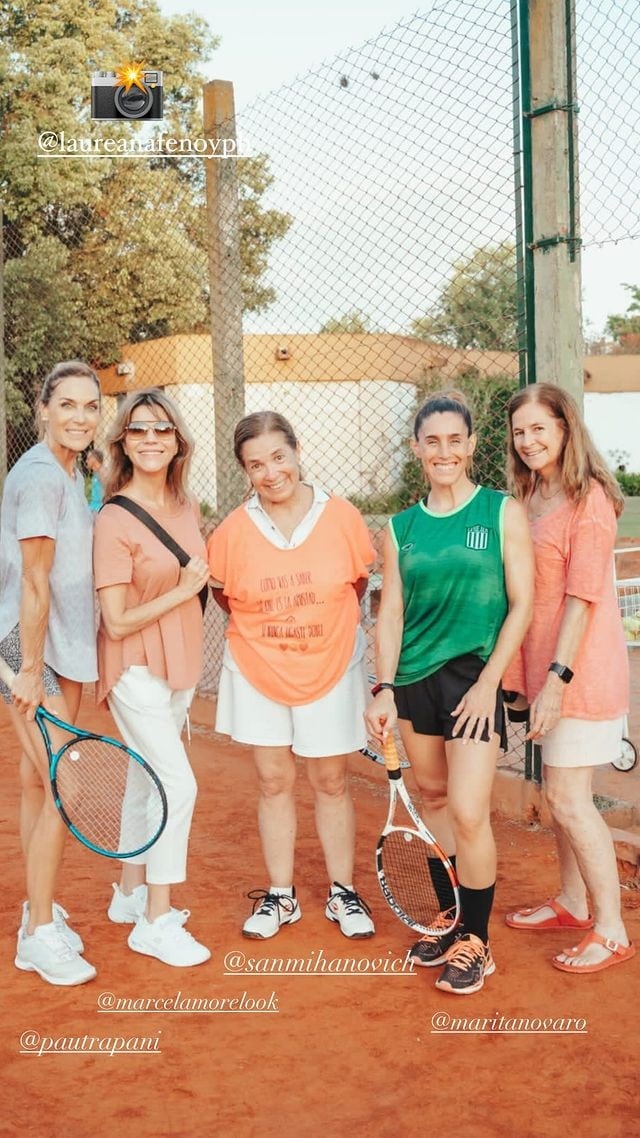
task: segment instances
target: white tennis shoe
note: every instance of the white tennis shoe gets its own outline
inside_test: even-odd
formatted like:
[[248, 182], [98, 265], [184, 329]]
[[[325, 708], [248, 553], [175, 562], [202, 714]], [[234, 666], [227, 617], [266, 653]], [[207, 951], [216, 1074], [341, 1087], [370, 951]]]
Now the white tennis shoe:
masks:
[[295, 887], [291, 887], [290, 892], [273, 892], [266, 890], [253, 890], [246, 895], [254, 902], [252, 914], [244, 923], [242, 930], [244, 936], [255, 939], [269, 939], [278, 933], [282, 925], [295, 923], [301, 919], [302, 913], [295, 894]]
[[123, 924], [134, 924], [144, 914], [147, 902], [147, 886], [142, 884], [134, 888], [129, 895], [124, 894], [116, 883], [112, 883], [113, 895], [107, 911], [108, 918], [114, 923]]
[[373, 936], [375, 932], [375, 927], [370, 915], [370, 910], [367, 904], [353, 888], [346, 887], [338, 882], [333, 882], [325, 910], [325, 915], [330, 921], [338, 923], [341, 931], [345, 936], [351, 939], [363, 939]]
[[96, 969], [92, 966], [77, 952], [72, 949], [61, 932], [59, 924], [54, 921], [48, 924], [37, 926], [31, 935], [21, 928], [18, 937], [15, 965], [20, 970], [37, 972], [44, 980], [53, 985], [70, 986], [86, 983], [96, 976]]
[[[84, 953], [84, 944], [79, 934], [68, 925], [68, 914], [62, 906], [53, 901], [52, 910], [53, 921], [58, 928], [63, 938], [72, 950], [80, 954]], [[23, 930], [26, 932], [28, 926], [29, 916], [29, 901], [24, 901], [22, 909], [22, 915], [21, 924], [19, 932]]]
[[128, 938], [129, 947], [134, 951], [153, 957], [168, 965], [176, 967], [188, 967], [202, 964], [210, 958], [211, 952], [207, 947], [199, 943], [184, 927], [190, 915], [190, 911], [173, 909], [150, 922], [143, 914], [138, 919]]

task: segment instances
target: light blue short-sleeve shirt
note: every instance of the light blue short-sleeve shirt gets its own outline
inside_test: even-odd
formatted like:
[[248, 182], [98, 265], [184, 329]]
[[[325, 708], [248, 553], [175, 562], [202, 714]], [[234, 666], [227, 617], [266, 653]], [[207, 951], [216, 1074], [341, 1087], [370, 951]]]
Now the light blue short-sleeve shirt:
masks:
[[0, 522], [0, 641], [19, 623], [22, 586], [22, 559], [20, 541], [37, 537], [49, 537], [55, 541], [54, 559], [49, 579], [50, 587], [49, 623], [45, 644], [44, 660], [58, 675], [80, 682], [91, 682], [97, 679], [96, 626], [92, 566], [93, 523], [84, 492], [84, 482], [78, 470], [71, 478], [54, 457], [46, 444], [40, 442], [21, 457], [6, 477]]

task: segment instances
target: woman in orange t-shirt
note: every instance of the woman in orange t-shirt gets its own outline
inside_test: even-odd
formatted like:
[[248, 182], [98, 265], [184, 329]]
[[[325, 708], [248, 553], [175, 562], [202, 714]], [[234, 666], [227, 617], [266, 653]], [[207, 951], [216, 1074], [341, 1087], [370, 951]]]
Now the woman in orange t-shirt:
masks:
[[107, 916], [117, 924], [134, 924], [127, 943], [132, 950], [179, 968], [206, 962], [211, 953], [183, 927], [190, 912], [171, 908], [171, 886], [185, 880], [188, 844], [197, 786], [180, 734], [202, 667], [203, 620], [198, 594], [208, 580], [204, 543], [199, 528], [199, 508], [187, 491], [187, 474], [194, 445], [174, 403], [159, 390], [150, 388], [131, 395], [121, 408], [109, 436], [109, 470], [104, 496], [121, 495], [145, 509], [192, 558], [183, 569], [175, 556], [143, 522], [117, 503], [107, 501], [96, 520], [94, 547], [94, 573], [101, 611], [98, 645], [99, 699], [105, 698], [125, 742], [149, 761], [163, 783], [168, 803], [167, 824], [159, 839], [145, 854], [124, 863], [120, 885], [116, 885]]
[[610, 762], [619, 754], [624, 713], [628, 710], [629, 676], [623, 632], [615, 595], [613, 557], [617, 517], [623, 510], [620, 488], [595, 448], [573, 399], [553, 384], [537, 384], [519, 391], [509, 402], [509, 468], [512, 490], [528, 509], [536, 560], [534, 617], [520, 654], [503, 680], [503, 685], [523, 693], [531, 705], [529, 737], [541, 745], [546, 795], [555, 828], [562, 884], [556, 897], [533, 908], [521, 909], [506, 917], [511, 928], [588, 930], [578, 946], [558, 954], [552, 962], [558, 969], [576, 974], [595, 972], [631, 958], [635, 952], [622, 922], [615, 854], [610, 831], [592, 801], [593, 766]]
[[280, 415], [269, 411], [248, 415], [237, 424], [234, 439], [235, 457], [249, 477], [253, 491], [245, 504], [233, 511], [211, 535], [207, 549], [215, 596], [231, 614], [218, 696], [216, 730], [253, 747], [259, 782], [259, 825], [269, 887], [249, 894], [255, 905], [243, 928], [244, 935], [255, 938], [273, 937], [283, 924], [295, 923], [302, 916], [293, 881], [296, 816], [294, 793], [296, 770], [294, 754], [309, 759], [306, 770], [315, 796], [316, 822], [330, 882], [325, 914], [347, 937], [366, 938], [375, 932], [368, 907], [353, 887], [355, 830], [353, 806], [346, 779], [347, 754], [366, 744], [363, 716], [366, 703], [365, 646], [359, 623], [359, 603], [375, 553], [362, 517], [350, 503], [302, 480], [297, 439], [291, 425]]

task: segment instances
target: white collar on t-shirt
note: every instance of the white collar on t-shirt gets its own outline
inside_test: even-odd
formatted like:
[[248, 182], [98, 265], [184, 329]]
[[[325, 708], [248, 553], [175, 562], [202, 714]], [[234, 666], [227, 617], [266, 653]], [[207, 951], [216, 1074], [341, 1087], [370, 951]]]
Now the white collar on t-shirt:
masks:
[[312, 483], [303, 483], [310, 486], [313, 492], [313, 499], [310, 509], [292, 533], [291, 538], [287, 540], [263, 508], [255, 490], [245, 504], [246, 511], [260, 531], [275, 547], [282, 549], [293, 549], [300, 545], [311, 533], [330, 498], [329, 494], [321, 487]]

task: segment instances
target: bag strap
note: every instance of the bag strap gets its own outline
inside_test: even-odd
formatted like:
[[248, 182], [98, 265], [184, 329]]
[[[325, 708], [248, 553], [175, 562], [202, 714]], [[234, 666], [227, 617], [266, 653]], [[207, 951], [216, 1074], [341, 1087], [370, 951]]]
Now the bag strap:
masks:
[[[154, 535], [176, 558], [183, 569], [192, 558], [155, 519], [138, 503], [123, 495], [116, 494], [103, 504], [114, 504], [124, 509], [134, 516], [151, 531]], [[198, 595], [203, 614], [205, 610], [208, 598], [208, 588], [206, 584]]]

